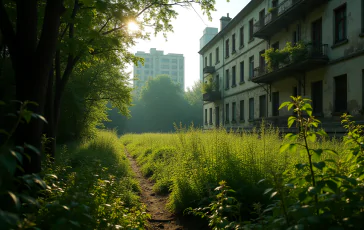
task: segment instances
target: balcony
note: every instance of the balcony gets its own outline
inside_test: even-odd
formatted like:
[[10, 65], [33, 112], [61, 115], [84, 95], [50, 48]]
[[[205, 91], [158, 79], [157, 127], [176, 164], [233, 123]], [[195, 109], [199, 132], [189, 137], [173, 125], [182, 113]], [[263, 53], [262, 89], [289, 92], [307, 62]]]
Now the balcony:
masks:
[[270, 12], [266, 14], [264, 18], [259, 20], [258, 22], [254, 24], [253, 31], [253, 36], [264, 39], [271, 37], [271, 36], [287, 26], [292, 23], [292, 22], [301, 18], [308, 12], [310, 12], [316, 7], [328, 1], [329, 0], [285, 0], [274, 8], [270, 9]]
[[269, 50], [266, 51], [265, 55], [270, 55], [270, 61], [263, 67], [259, 67], [254, 70], [254, 76], [252, 79], [253, 82], [258, 83], [269, 83], [279, 79], [294, 75], [296, 73], [300, 73], [319, 68], [326, 65], [329, 60], [327, 54], [328, 48], [328, 44], [319, 45], [305, 44], [307, 45], [302, 45], [298, 48], [294, 47], [292, 52], [292, 46], [288, 47], [291, 52], [286, 52], [285, 49], [275, 51]]
[[212, 102], [217, 101], [221, 99], [221, 95], [220, 91], [209, 91], [211, 92], [207, 92], [203, 94], [203, 101], [205, 101]]
[[214, 66], [205, 66], [203, 69], [203, 73], [206, 74], [212, 74], [216, 71]]

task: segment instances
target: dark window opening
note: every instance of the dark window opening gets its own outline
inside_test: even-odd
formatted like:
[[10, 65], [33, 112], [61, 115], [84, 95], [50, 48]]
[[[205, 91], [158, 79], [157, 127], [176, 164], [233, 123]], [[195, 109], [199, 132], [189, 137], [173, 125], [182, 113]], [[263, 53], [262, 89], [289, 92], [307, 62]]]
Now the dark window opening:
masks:
[[212, 108], [210, 108], [209, 111], [209, 124], [212, 124]]
[[218, 91], [220, 90], [220, 82], [219, 75], [216, 75], [215, 80], [215, 84], [217, 92]]
[[226, 42], [225, 47], [226, 45], [226, 51], [225, 56], [228, 57], [229, 57], [229, 39], [227, 39]]
[[244, 109], [244, 100], [241, 100], [240, 103], [240, 121], [244, 121], [245, 120], [244, 113], [245, 112]]
[[217, 47], [216, 50], [216, 58], [215, 56], [216, 60], [216, 63], [220, 62], [219, 61], [219, 47]]
[[229, 70], [226, 70], [226, 77], [225, 75], [226, 79], [226, 90], [227, 88], [228, 90], [230, 81], [229, 76]]
[[249, 59], [249, 79], [252, 79], [254, 76], [254, 56], [251, 56]]
[[233, 102], [232, 105], [232, 121], [236, 121], [236, 102]]
[[343, 75], [334, 78], [335, 82], [335, 112], [346, 112], [347, 110], [347, 75]]
[[227, 124], [229, 121], [229, 104], [226, 104], [225, 108], [226, 112], [226, 118], [225, 119]]
[[262, 118], [267, 116], [266, 109], [267, 104], [266, 101], [266, 95], [261, 95], [259, 98], [259, 117]]
[[215, 125], [217, 128], [220, 124], [220, 118], [219, 107], [216, 107], [215, 110]]
[[209, 66], [212, 66], [212, 53], [210, 53], [209, 56]]
[[240, 36], [240, 39], [239, 46], [242, 47], [244, 46], [244, 27], [241, 27], [240, 30], [240, 34], [239, 32]]
[[334, 10], [335, 20], [335, 43], [337, 43], [346, 39], [346, 4], [345, 4]]
[[232, 69], [232, 86], [236, 86], [236, 66], [233, 66]]
[[235, 42], [236, 44], [235, 34], [233, 34], [232, 37], [232, 52], [235, 52], [236, 50]]
[[323, 109], [323, 86], [322, 81], [318, 81], [311, 84], [313, 85], [311, 87], [312, 91], [312, 101], [313, 115], [320, 116], [322, 115]]
[[242, 84], [245, 80], [244, 79], [244, 62], [240, 62], [240, 81]]
[[279, 92], [273, 92], [272, 95], [272, 116], [279, 116], [279, 105], [280, 107], [279, 100]]
[[205, 109], [205, 124], [207, 124], [207, 109]]
[[254, 22], [252, 18], [249, 22], [249, 41], [253, 40], [253, 32]]
[[254, 98], [250, 98], [249, 101], [249, 120], [253, 120], [254, 118]]

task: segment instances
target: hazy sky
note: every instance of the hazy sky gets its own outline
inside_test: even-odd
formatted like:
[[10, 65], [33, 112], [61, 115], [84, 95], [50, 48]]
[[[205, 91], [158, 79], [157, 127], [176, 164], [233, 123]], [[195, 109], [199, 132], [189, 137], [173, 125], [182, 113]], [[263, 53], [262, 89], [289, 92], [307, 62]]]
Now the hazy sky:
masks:
[[167, 36], [167, 42], [161, 34], [156, 37], [152, 36], [149, 41], [140, 41], [132, 50], [132, 52], [142, 51], [149, 52], [149, 48], [155, 48], [158, 50], [164, 50], [164, 54], [171, 53], [179, 53], [184, 55], [185, 59], [185, 88], [192, 86], [194, 82], [199, 80], [200, 57], [198, 53], [199, 49], [199, 41], [203, 34], [203, 31], [206, 26], [219, 28], [220, 24], [219, 18], [228, 14], [232, 18], [236, 16], [250, 0], [230, 0], [229, 3], [224, 0], [216, 0], [216, 7], [217, 11], [212, 12], [212, 21], [208, 20], [206, 15], [203, 15], [197, 3], [193, 5], [197, 13], [192, 9], [185, 9], [181, 7], [177, 8], [178, 16], [172, 23], [174, 29], [174, 33], [169, 33]]

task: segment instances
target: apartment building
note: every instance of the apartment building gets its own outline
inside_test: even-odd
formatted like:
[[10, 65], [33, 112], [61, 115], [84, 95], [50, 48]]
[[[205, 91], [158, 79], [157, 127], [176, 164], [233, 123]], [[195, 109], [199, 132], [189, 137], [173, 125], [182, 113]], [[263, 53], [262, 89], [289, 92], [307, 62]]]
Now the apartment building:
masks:
[[286, 125], [287, 117], [292, 115], [292, 111], [278, 110], [279, 106], [282, 102], [290, 100], [291, 95], [301, 95], [312, 100], [313, 114], [328, 124], [338, 120], [342, 112], [347, 112], [362, 120], [364, 100], [364, 0], [252, 0], [226, 25], [221, 24], [220, 32], [198, 52], [204, 59], [204, 84], [214, 84], [203, 96], [204, 104], [204, 125], [206, 129], [221, 125], [229, 129], [248, 128], [257, 125], [263, 118], [277, 126], [282, 127]]
[[138, 65], [134, 65], [133, 69], [135, 78], [133, 84], [135, 90], [137, 91], [141, 89], [145, 84], [147, 80], [151, 77], [155, 77], [161, 75], [167, 75], [171, 77], [172, 81], [180, 86], [183, 91], [184, 89], [184, 58], [183, 54], [173, 54], [175, 53], [164, 54], [164, 51], [158, 50], [151, 48], [149, 53], [138, 51], [134, 56], [140, 57], [144, 59], [144, 65], [138, 62]]

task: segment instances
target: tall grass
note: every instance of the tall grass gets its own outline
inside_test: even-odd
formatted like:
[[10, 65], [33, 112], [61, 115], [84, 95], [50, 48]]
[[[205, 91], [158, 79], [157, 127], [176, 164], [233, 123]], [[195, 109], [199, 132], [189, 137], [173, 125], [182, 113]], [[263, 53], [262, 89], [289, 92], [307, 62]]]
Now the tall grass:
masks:
[[99, 131], [94, 139], [81, 143], [76, 143], [60, 148], [55, 166], [46, 170], [57, 175], [59, 179], [53, 190], [51, 199], [54, 206], [45, 207], [40, 213], [38, 220], [42, 229], [72, 229], [76, 228], [97, 229], [115, 229], [122, 228], [143, 229], [148, 215], [143, 212], [146, 209], [140, 204], [138, 194], [140, 190], [138, 183], [133, 177], [130, 165], [125, 155], [123, 146], [115, 132]]
[[[170, 192], [168, 207], [175, 212], [180, 212], [189, 207], [196, 207], [209, 202], [214, 188], [224, 179], [237, 193], [237, 197], [242, 204], [241, 213], [249, 215], [253, 202], [265, 202], [266, 197], [261, 195], [265, 188], [257, 185], [258, 181], [264, 178], [271, 178], [273, 174], [287, 170], [295, 171], [295, 164], [300, 162], [302, 157], [299, 152], [292, 154], [285, 152], [279, 154], [279, 150], [284, 141], [277, 129], [262, 125], [259, 129], [239, 134], [219, 129], [208, 131], [191, 128], [187, 130], [179, 128], [176, 133], [168, 134], [129, 134], [121, 137], [122, 142], [126, 145], [129, 152], [137, 159], [145, 176], [150, 176], [156, 183], [154, 188], [156, 192], [164, 193]], [[316, 144], [323, 148], [329, 147], [340, 152], [345, 147], [337, 140], [325, 140]]]

